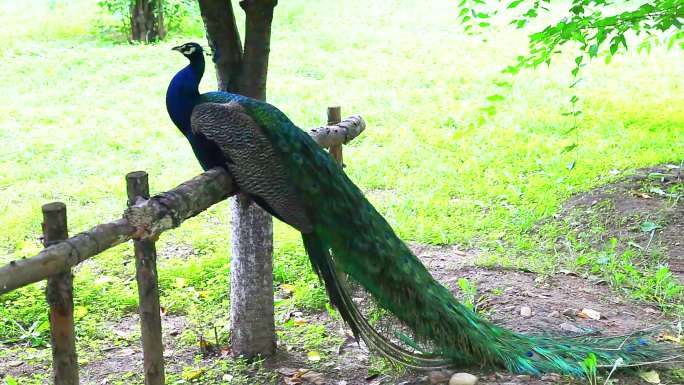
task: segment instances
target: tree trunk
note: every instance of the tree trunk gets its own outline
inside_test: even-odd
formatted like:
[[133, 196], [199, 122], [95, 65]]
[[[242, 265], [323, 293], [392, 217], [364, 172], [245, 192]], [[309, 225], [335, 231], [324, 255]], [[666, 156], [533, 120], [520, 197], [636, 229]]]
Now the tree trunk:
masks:
[[273, 300], [273, 268], [272, 264], [273, 242], [272, 218], [260, 208], [242, 195], [232, 197], [232, 223], [231, 276], [231, 347], [234, 354], [250, 357], [274, 354], [276, 347]]
[[[251, 202], [244, 196], [239, 195], [232, 199], [231, 310], [231, 345], [233, 354], [250, 357], [274, 354], [276, 345], [273, 305], [273, 261], [272, 218], [263, 210]], [[209, 43], [213, 49], [219, 88], [223, 90], [240, 94], [262, 100], [266, 98], [266, 77], [270, 44], [270, 33], [273, 10], [277, 3], [275, 0], [242, 0], [240, 5], [246, 13], [245, 53], [243, 53], [231, 2], [223, 0], [198, 0], [207, 32]]]
[[130, 15], [131, 33], [131, 40], [143, 42], [147, 43], [159, 40], [164, 38], [166, 33], [164, 28], [162, 0], [136, 0], [131, 3]]
[[241, 75], [243, 50], [231, 2], [230, 0], [199, 0], [200, 9], [207, 34], [208, 42], [213, 51], [213, 55], [212, 59], [215, 65], [218, 85], [219, 90], [231, 92], [239, 92], [238, 85], [238, 80]]

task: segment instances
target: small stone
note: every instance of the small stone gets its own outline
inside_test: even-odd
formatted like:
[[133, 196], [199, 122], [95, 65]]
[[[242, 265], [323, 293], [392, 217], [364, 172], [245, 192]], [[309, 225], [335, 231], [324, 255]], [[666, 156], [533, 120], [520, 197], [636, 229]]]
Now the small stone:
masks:
[[467, 373], [456, 373], [451, 376], [448, 385], [475, 385], [478, 381], [478, 377], [474, 375]]
[[526, 382], [531, 380], [531, 376], [529, 375], [517, 375], [516, 378], [521, 381], [525, 381]]
[[596, 320], [600, 320], [601, 318], [601, 313], [595, 310], [588, 308], [584, 308], [579, 314], [578, 312], [578, 316], [582, 318]]
[[552, 311], [546, 316], [549, 318], [556, 318], [560, 317], [561, 313], [558, 311]]
[[522, 306], [520, 309], [520, 314], [521, 316], [526, 318], [531, 317], [532, 313], [532, 311], [530, 307], [526, 306]]
[[446, 384], [450, 379], [452, 373], [451, 371], [443, 370], [440, 370], [436, 371], [432, 371], [428, 373], [428, 376], [430, 383], [434, 385], [439, 384]]
[[583, 330], [572, 324], [567, 322], [563, 322], [565, 323], [560, 324], [560, 329], [566, 332], [567, 332], [575, 334], [582, 334]]
[[563, 310], [561, 314], [567, 317], [575, 317], [578, 312], [578, 310], [574, 308], [565, 308], [567, 309]]

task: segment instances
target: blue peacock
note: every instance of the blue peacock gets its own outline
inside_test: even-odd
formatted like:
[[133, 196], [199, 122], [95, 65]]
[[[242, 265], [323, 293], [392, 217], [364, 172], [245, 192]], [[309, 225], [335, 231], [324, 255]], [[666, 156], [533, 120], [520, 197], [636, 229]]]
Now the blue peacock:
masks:
[[[673, 346], [655, 341], [652, 333], [635, 333], [629, 336], [598, 338], [577, 338], [519, 334], [488, 322], [457, 301], [447, 289], [438, 283], [343, 171], [334, 159], [274, 106], [261, 101], [226, 92], [199, 93], [198, 87], [205, 68], [203, 48], [195, 42], [174, 47], [191, 62], [173, 77], [167, 90], [166, 103], [170, 118], [186, 138], [203, 168], [223, 167], [232, 175], [240, 191], [269, 213], [301, 232], [305, 248], [314, 269], [324, 283], [331, 302], [354, 333], [370, 347], [391, 360], [416, 368], [431, 368], [449, 365], [488, 365], [502, 367], [512, 372], [536, 375], [551, 372], [580, 376], [584, 374], [583, 361], [595, 355], [599, 367], [632, 366], [675, 359], [679, 354]], [[401, 322], [404, 328], [389, 336], [376, 331], [352, 299], [349, 282], [362, 287], [379, 306]]]

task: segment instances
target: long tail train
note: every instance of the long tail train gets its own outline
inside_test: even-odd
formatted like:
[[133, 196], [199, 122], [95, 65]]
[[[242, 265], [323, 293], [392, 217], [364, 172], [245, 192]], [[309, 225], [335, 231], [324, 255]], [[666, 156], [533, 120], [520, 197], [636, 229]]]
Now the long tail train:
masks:
[[[459, 303], [438, 283], [432, 280], [431, 287], [422, 288], [426, 293], [437, 291], [440, 295], [434, 298], [445, 300], [438, 303], [444, 305], [443, 313], [450, 328], [453, 339], [460, 343], [450, 348], [449, 342], [438, 343], [427, 333], [418, 337], [427, 338], [439, 349], [432, 352], [423, 352], [409, 337], [397, 335], [393, 338], [380, 334], [368, 321], [351, 296], [346, 274], [340, 272], [333, 257], [320, 238], [313, 234], [303, 234], [304, 245], [316, 272], [324, 282], [331, 301], [357, 337], [361, 337], [369, 347], [394, 362], [417, 369], [434, 369], [457, 365], [498, 364], [513, 372], [528, 374], [539, 374], [549, 372], [556, 372], [578, 376], [585, 375], [584, 361], [591, 354], [597, 357], [597, 367], [611, 368], [673, 362], [681, 357], [674, 346], [653, 342], [654, 331], [644, 331], [625, 336], [603, 337], [573, 337], [521, 335], [487, 322]], [[481, 357], [490, 357], [491, 362], [487, 362]], [[396, 339], [404, 339], [402, 345]], [[469, 346], [465, 351], [462, 346]]]

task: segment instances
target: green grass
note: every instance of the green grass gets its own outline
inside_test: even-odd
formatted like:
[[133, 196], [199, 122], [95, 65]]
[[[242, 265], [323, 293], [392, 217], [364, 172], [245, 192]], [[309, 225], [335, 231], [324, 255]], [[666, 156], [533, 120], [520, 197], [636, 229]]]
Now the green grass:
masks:
[[[525, 33], [497, 27], [487, 36], [464, 36], [450, 0], [432, 1], [427, 8], [422, 1], [317, 1], [293, 0], [281, 3], [276, 10], [271, 51], [268, 98], [303, 128], [323, 124], [328, 105], [342, 105], [343, 114], [361, 113], [368, 122], [368, 130], [345, 149], [346, 170], [405, 241], [434, 244], [456, 243], [482, 249], [495, 263], [522, 265], [545, 272], [556, 268], [557, 256], [539, 252], [560, 228], [549, 228], [541, 237], [530, 232], [535, 223], [554, 214], [566, 197], [612, 180], [608, 170], [640, 167], [684, 158], [684, 79], [677, 63], [684, 63], [684, 52], [655, 49], [650, 55], [630, 53], [606, 65], [600, 60], [583, 69], [584, 82], [575, 92], [580, 98], [580, 147], [572, 155], [559, 151], [573, 140], [563, 134], [572, 124], [559, 114], [569, 109], [571, 56], [560, 56], [554, 65], [508, 78], [499, 72], [527, 47]], [[67, 203], [71, 233], [119, 217], [125, 204], [124, 175], [133, 170], [148, 170], [153, 193], [168, 190], [201, 171], [186, 143], [167, 117], [163, 99], [169, 79], [186, 61], [168, 48], [187, 40], [203, 41], [197, 20], [186, 22], [186, 34], [155, 45], [127, 45], [97, 31], [98, 8], [92, 1], [33, 1], [25, 8], [17, 2], [0, 2], [0, 32], [4, 38], [0, 79], [0, 215], [0, 263], [36, 254], [40, 249], [40, 205], [56, 199]], [[229, 206], [224, 202], [161, 237], [159, 250], [189, 244], [195, 253], [184, 258], [162, 257], [159, 266], [163, 305], [173, 312], [196, 315], [198, 306], [216, 316], [217, 325], [227, 318], [228, 265], [230, 249]], [[136, 302], [131, 247], [123, 244], [76, 269], [76, 305], [88, 314], [79, 323], [80, 345], [95, 341], [104, 322], [133, 311]], [[300, 294], [293, 297], [297, 306], [321, 308], [325, 301], [307, 262], [297, 233], [278, 222], [275, 228], [275, 283], [294, 283]], [[0, 320], [14, 319], [26, 328], [47, 318], [40, 283], [0, 297]], [[9, 322], [1, 322], [0, 340], [19, 337], [20, 331]], [[210, 67], [200, 88], [213, 90], [215, 77]], [[505, 100], [491, 103], [485, 97], [497, 93]], [[577, 166], [569, 172], [565, 164], [576, 158]], [[491, 116], [481, 109], [492, 105], [497, 111]], [[495, 81], [508, 81], [512, 86], [496, 86]]]

